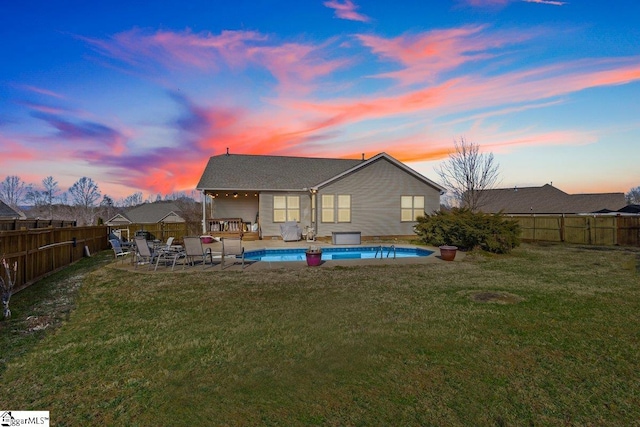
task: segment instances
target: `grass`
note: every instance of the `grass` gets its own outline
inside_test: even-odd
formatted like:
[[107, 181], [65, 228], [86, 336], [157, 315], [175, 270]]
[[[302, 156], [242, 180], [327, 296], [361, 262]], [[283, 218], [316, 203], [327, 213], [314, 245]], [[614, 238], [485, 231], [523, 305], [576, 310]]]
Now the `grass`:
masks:
[[468, 254], [464, 262], [421, 265], [230, 272], [211, 271], [152, 275], [126, 272], [102, 265], [98, 259], [77, 267], [89, 270], [60, 328], [19, 332], [31, 306], [45, 305], [55, 289], [79, 273], [50, 279], [14, 296], [11, 322], [0, 322], [1, 344], [9, 350], [6, 369], [1, 372], [3, 409], [50, 411], [54, 425], [159, 425], [171, 420], [178, 425], [526, 425], [639, 425], [640, 415], [640, 250], [612, 248], [599, 250], [584, 247], [556, 245], [526, 245], [505, 256]]

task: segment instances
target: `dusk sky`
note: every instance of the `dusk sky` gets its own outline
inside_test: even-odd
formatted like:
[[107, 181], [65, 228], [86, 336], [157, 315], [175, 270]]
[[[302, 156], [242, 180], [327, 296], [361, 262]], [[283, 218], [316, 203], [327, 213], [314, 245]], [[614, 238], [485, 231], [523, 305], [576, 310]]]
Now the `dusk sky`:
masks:
[[103, 193], [117, 200], [139, 191], [151, 195], [194, 190], [209, 157], [225, 153], [300, 156], [354, 158], [386, 152], [433, 180], [439, 180], [433, 169], [445, 161], [455, 139], [462, 137], [493, 153], [501, 169], [501, 187], [553, 185], [569, 193], [626, 192], [640, 184], [640, 28], [636, 1], [474, 0], [366, 0], [104, 1], [0, 1], [0, 180], [16, 174], [25, 182], [39, 185], [45, 176], [54, 176], [63, 191], [84, 175], [93, 179]]

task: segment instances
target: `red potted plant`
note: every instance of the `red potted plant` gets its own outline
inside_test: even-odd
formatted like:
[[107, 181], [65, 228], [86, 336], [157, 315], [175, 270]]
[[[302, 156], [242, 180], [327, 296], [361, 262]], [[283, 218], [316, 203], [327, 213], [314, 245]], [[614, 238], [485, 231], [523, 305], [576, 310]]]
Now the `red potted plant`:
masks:
[[321, 264], [322, 253], [322, 249], [320, 247], [312, 246], [306, 251], [306, 257], [307, 265], [310, 266], [317, 266]]

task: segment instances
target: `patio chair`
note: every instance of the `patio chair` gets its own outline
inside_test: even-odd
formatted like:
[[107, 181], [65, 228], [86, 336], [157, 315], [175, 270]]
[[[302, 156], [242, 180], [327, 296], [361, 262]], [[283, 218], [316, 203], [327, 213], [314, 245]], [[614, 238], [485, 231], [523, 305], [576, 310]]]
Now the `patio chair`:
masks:
[[222, 250], [221, 269], [225, 269], [224, 268], [225, 259], [230, 256], [234, 256], [234, 263], [240, 257], [242, 264], [242, 269], [244, 269], [244, 249], [241, 238], [222, 238]]
[[174, 270], [177, 260], [181, 258], [185, 258], [186, 254], [184, 250], [181, 246], [175, 246], [171, 245], [173, 238], [170, 238], [171, 242], [168, 241], [167, 245], [159, 249], [156, 253], [156, 263], [154, 271], [156, 271], [161, 261], [165, 263], [165, 265], [170, 261], [172, 265], [172, 271]]
[[170, 249], [173, 243], [174, 239], [174, 237], [169, 237], [165, 245], [165, 249]]
[[302, 229], [298, 225], [296, 221], [288, 221], [280, 225], [281, 234], [283, 241], [297, 241], [301, 240], [302, 233]]
[[141, 262], [149, 264], [149, 269], [154, 262], [157, 256], [156, 252], [151, 249], [148, 244], [144, 236], [136, 236], [135, 239], [136, 251], [135, 268], [137, 268], [137, 265]]
[[128, 251], [123, 250], [123, 249], [119, 240], [117, 239], [110, 239], [109, 241], [112, 248], [114, 252], [115, 259], [121, 258], [123, 263], [125, 257], [131, 253]]
[[203, 270], [206, 266], [206, 260], [208, 256], [212, 265], [213, 263], [213, 253], [210, 248], [204, 248], [201, 241], [200, 237], [184, 237], [184, 242], [186, 261], [183, 265], [183, 269], [187, 262], [192, 266], [195, 266], [195, 262], [198, 260], [202, 260]]

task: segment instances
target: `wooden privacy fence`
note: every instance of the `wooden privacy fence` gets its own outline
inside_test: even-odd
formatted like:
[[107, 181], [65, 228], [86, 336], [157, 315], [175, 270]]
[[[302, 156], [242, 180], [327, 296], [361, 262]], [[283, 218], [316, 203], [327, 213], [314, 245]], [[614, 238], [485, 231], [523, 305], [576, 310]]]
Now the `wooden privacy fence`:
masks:
[[0, 255], [4, 255], [11, 266], [14, 262], [18, 262], [18, 268], [14, 292], [21, 290], [38, 280], [60, 269], [69, 265], [85, 256], [85, 246], [90, 253], [95, 253], [109, 248], [108, 237], [108, 229], [105, 225], [84, 227], [46, 228], [10, 231], [0, 231]]
[[521, 228], [521, 238], [526, 241], [539, 241], [562, 242], [593, 245], [607, 245], [640, 246], [640, 216], [582, 215], [528, 215], [524, 216], [509, 215], [510, 218], [517, 220]]
[[11, 230], [32, 229], [36, 228], [61, 227], [71, 227], [76, 226], [76, 221], [58, 220], [24, 219], [26, 220], [16, 219], [0, 219], [0, 231]]

